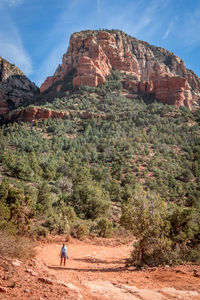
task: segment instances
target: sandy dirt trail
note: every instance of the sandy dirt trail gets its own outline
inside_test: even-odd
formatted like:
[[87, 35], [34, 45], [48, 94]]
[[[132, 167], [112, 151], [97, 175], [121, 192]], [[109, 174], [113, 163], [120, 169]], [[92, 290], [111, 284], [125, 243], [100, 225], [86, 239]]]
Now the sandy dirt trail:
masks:
[[69, 245], [67, 242], [68, 254], [69, 258], [66, 263], [65, 267], [60, 267], [60, 257], [59, 255], [62, 244], [61, 243], [51, 244], [47, 244], [37, 248], [37, 257], [48, 266], [49, 269], [51, 270], [61, 278], [67, 280], [88, 279], [88, 280], [92, 279], [93, 280], [101, 278], [106, 279], [111, 276], [113, 278], [120, 276], [121, 272], [125, 272], [124, 263], [125, 265], [125, 259], [129, 257], [131, 249], [132, 243], [131, 244], [115, 246], [109, 245], [102, 245], [100, 240], [98, 245], [93, 244], [89, 241], [75, 241], [70, 241]]
[[93, 299], [131, 300], [139, 299], [148, 300], [180, 299], [184, 300], [196, 299], [200, 299], [200, 278], [194, 276], [194, 269], [200, 274], [200, 266], [183, 266], [175, 267], [151, 268], [147, 270], [138, 271], [133, 268], [125, 268], [125, 261], [130, 255], [132, 247], [132, 243], [117, 245], [113, 240], [107, 241], [100, 239], [93, 241], [88, 240], [82, 241], [72, 240], [67, 244], [69, 260], [68, 259], [65, 267], [60, 267], [60, 263], [59, 254], [62, 242], [54, 242], [43, 244], [37, 247], [37, 258], [47, 266], [51, 275], [64, 282], [72, 284], [80, 292], [76, 299]]

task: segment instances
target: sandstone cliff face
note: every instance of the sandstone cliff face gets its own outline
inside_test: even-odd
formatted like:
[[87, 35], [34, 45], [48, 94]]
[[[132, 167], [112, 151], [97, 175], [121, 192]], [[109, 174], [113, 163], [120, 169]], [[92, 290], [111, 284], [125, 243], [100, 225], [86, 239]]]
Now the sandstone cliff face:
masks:
[[3, 124], [4, 122], [17, 121], [33, 122], [36, 120], [60, 119], [64, 119], [67, 117], [77, 117], [81, 119], [96, 119], [100, 118], [101, 119], [108, 120], [113, 119], [111, 115], [100, 114], [92, 112], [84, 111], [85, 110], [78, 111], [76, 110], [58, 111], [53, 110], [45, 108], [34, 106], [36, 107], [29, 106], [29, 107], [19, 110], [15, 110], [11, 112], [3, 117]]
[[66, 54], [64, 54], [62, 61], [62, 65], [58, 67], [53, 77], [48, 77], [41, 87], [41, 92], [49, 88], [55, 82], [59, 80], [63, 80], [64, 76], [75, 67], [77, 71], [73, 81], [73, 85], [78, 86], [83, 85], [96, 86], [104, 83], [112, 68], [118, 69], [134, 78], [130, 83], [130, 79], [125, 82], [125, 86], [138, 93], [154, 93], [157, 99], [165, 103], [176, 105], [178, 107], [185, 105], [190, 108], [194, 104], [199, 101], [200, 95], [200, 79], [191, 71], [186, 68], [183, 61], [172, 53], [162, 48], [149, 45], [147, 42], [140, 41], [135, 38], [131, 37], [120, 31], [84, 31], [72, 35], [70, 39], [69, 47]]
[[33, 96], [39, 93], [39, 89], [14, 65], [5, 60], [0, 57], [0, 115], [7, 113], [11, 110], [16, 108], [21, 105], [33, 98]]

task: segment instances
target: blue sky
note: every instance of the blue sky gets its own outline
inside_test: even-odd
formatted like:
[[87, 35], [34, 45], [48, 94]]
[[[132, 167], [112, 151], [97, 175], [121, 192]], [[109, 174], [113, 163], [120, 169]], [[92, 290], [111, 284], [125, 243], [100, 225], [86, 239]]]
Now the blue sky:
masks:
[[60, 62], [63, 54], [67, 51], [70, 35], [74, 32], [82, 30], [103, 28], [114, 29], [119, 29], [139, 39], [144, 40], [154, 45], [164, 47], [182, 58], [185, 62], [187, 67], [194, 71], [200, 77], [200, 0], [194, 0], [95, 0], [0, 0], [0, 55], [16, 65], [33, 81], [39, 86], [47, 76], [52, 75]]

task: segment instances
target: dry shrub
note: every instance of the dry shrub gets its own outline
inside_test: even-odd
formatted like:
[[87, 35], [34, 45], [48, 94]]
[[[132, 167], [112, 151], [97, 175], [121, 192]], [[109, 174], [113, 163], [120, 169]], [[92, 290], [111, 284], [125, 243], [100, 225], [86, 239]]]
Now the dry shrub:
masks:
[[78, 239], [83, 240], [87, 237], [88, 233], [87, 227], [85, 223], [78, 222], [74, 224], [71, 228], [71, 236]]
[[17, 236], [12, 236], [6, 233], [2, 232], [0, 232], [0, 255], [9, 257], [8, 256], [12, 258], [20, 258], [27, 259], [31, 258], [35, 256], [34, 243], [31, 239], [25, 237]]
[[96, 230], [99, 236], [107, 238], [111, 237], [113, 233], [113, 223], [111, 221], [104, 217], [101, 218], [97, 220]]

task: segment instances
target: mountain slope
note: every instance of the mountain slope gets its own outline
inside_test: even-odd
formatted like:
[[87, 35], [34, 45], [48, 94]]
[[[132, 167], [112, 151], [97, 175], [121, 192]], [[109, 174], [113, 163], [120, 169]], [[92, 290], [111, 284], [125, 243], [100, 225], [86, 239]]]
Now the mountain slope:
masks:
[[38, 88], [23, 74], [19, 68], [0, 57], [0, 115], [4, 114], [24, 104], [33, 99], [34, 96], [39, 93]]
[[[2, 182], [0, 186], [0, 210], [3, 216], [0, 220], [0, 229], [11, 230], [23, 234], [27, 231], [33, 235], [45, 235], [50, 232], [70, 234], [81, 239], [88, 234], [109, 237], [116, 231], [121, 232], [121, 226], [132, 219], [128, 212], [138, 211], [135, 205], [142, 199], [150, 202], [150, 209], [156, 203], [160, 203], [161, 215], [166, 219], [156, 218], [160, 223], [167, 224], [166, 231], [153, 231], [164, 235], [150, 241], [151, 251], [158, 251], [163, 257], [148, 252], [146, 257], [151, 264], [164, 263], [190, 261], [199, 261], [200, 217], [200, 110], [190, 110], [183, 105], [185, 100], [175, 98], [175, 105], [167, 105], [157, 101], [156, 94], [159, 89], [153, 92], [144, 92], [153, 84], [154, 89], [158, 78], [152, 75], [151, 79], [145, 82], [133, 76], [135, 69], [128, 73], [117, 69], [111, 68], [103, 83], [97, 86], [77, 85], [77, 81], [84, 78], [93, 79], [93, 73], [87, 71], [94, 70], [89, 62], [83, 74], [79, 72], [80, 65], [61, 74], [64, 67], [59, 68], [57, 77], [53, 78], [50, 86], [40, 94], [30, 100], [33, 104], [6, 114], [2, 120], [3, 126], [0, 127], [0, 174]], [[160, 85], [166, 91], [165, 95], [171, 104], [172, 99], [170, 95], [182, 95], [183, 91], [173, 82], [186, 82], [186, 79], [178, 76], [173, 68], [167, 77], [162, 77], [160, 82], [171, 83], [174, 89]], [[73, 59], [71, 66], [79, 62], [79, 53], [90, 53], [91, 47], [86, 51], [81, 32], [81, 42], [77, 54]], [[107, 46], [109, 32], [95, 32], [95, 39], [98, 34], [106, 36], [105, 42]], [[156, 71], [157, 62], [150, 58], [152, 70]], [[193, 87], [190, 81], [190, 93], [198, 93], [198, 88]], [[89, 31], [89, 39], [93, 44], [93, 37]], [[155, 210], [159, 217], [158, 204]], [[141, 90], [134, 90], [135, 84]], [[161, 62], [161, 66], [165, 68], [165, 63]], [[96, 77], [100, 78], [100, 74], [95, 73]], [[93, 65], [97, 60], [92, 58]], [[145, 73], [150, 74], [148, 68]]]

